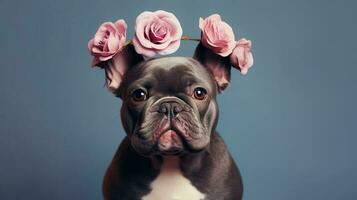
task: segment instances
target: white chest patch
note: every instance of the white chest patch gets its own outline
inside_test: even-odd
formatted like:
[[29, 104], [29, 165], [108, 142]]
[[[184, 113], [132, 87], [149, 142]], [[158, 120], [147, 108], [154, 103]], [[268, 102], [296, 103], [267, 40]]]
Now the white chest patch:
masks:
[[160, 172], [159, 176], [150, 184], [152, 191], [141, 199], [144, 200], [199, 200], [204, 199], [205, 195], [196, 189], [186, 177], [184, 177], [180, 169], [179, 162], [179, 158], [175, 157], [165, 157]]

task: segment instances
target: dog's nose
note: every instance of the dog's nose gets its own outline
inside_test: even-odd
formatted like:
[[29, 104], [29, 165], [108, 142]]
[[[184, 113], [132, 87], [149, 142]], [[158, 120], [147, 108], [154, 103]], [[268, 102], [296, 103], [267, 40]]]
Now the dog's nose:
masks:
[[158, 111], [159, 113], [163, 113], [164, 114], [168, 117], [174, 117], [183, 110], [183, 108], [179, 103], [175, 102], [164, 102], [162, 103], [161, 103], [159, 108]]

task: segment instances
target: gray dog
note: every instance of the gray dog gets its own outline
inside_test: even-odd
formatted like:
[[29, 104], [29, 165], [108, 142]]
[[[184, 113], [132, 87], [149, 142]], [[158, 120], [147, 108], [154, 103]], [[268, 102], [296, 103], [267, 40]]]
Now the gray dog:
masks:
[[216, 131], [219, 110], [215, 97], [229, 85], [231, 67], [227, 58], [218, 56], [199, 43], [193, 58], [177, 57], [170, 57], [158, 58], [144, 61], [143, 57], [135, 52], [134, 48], [130, 45], [125, 49], [126, 61], [126, 69], [123, 73], [123, 78], [118, 87], [112, 91], [122, 99], [121, 116], [123, 126], [127, 135], [117, 151], [105, 175], [103, 186], [104, 197], [108, 200], [197, 200], [201, 199], [210, 200], [241, 200], [243, 188], [240, 174], [223, 140]]

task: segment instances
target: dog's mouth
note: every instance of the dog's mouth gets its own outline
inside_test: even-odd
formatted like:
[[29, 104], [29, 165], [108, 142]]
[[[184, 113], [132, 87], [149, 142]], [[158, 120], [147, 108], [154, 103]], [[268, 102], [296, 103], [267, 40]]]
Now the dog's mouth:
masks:
[[155, 112], [148, 112], [142, 122], [143, 123], [137, 125], [138, 129], [134, 129], [132, 140], [133, 147], [140, 153], [144, 155], [180, 155], [186, 153], [191, 153], [200, 151], [209, 143], [209, 137], [204, 133], [207, 133], [194, 112], [183, 111], [174, 115], [162, 113], [155, 110]]
[[180, 134], [175, 131], [175, 130], [170, 129], [165, 131], [159, 136], [157, 143], [157, 146], [158, 150], [164, 154], [171, 155], [173, 155], [181, 153], [183, 149], [184, 143], [183, 145], [183, 140], [180, 135]]

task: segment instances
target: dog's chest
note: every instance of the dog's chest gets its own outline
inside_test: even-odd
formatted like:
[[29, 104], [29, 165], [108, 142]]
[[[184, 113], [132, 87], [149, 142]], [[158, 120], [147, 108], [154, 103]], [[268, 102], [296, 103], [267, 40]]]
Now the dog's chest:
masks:
[[178, 158], [174, 157], [168, 157], [164, 159], [164, 162], [161, 168], [160, 173], [156, 179], [150, 184], [152, 191], [141, 199], [144, 200], [199, 200], [204, 199], [205, 195], [196, 188], [191, 184], [190, 180], [183, 176], [179, 166], [179, 162]]

